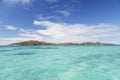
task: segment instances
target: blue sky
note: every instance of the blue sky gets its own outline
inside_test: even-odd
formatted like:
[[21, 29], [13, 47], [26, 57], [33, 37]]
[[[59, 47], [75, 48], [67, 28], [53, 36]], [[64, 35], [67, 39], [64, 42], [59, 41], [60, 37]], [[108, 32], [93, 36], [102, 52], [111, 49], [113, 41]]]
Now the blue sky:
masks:
[[95, 41], [111, 43], [120, 43], [120, 0], [1, 0], [0, 3], [0, 43], [1, 45], [8, 44], [15, 42], [17, 42], [27, 40], [35, 40], [51, 42], [78, 42]]

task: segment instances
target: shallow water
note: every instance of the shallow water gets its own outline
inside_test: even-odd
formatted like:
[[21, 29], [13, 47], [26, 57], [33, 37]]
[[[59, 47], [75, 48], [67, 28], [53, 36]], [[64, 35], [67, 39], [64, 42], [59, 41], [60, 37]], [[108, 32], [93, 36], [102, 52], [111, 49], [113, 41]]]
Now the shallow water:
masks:
[[0, 49], [0, 80], [120, 80], [120, 46], [23, 46], [15, 47], [5, 46], [1, 46]]

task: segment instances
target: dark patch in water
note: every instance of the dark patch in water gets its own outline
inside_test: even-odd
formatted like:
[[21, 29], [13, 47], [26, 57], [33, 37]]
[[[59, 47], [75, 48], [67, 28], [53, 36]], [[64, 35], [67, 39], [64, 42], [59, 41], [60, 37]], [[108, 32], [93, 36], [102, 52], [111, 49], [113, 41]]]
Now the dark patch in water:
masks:
[[13, 49], [16, 50], [29, 49], [57, 49], [59, 48], [47, 47], [42, 48], [38, 47], [33, 47], [29, 48], [25, 47], [27, 48], [17, 48]]
[[120, 53], [116, 53], [119, 55], [120, 57]]
[[25, 48], [15, 48], [17, 49], [13, 49], [16, 50], [21, 50]]
[[11, 51], [13, 50], [0, 50], [0, 52], [4, 52]]
[[16, 53], [18, 54], [13, 54], [16, 55], [34, 55], [34, 53]]
[[33, 47], [35, 48], [28, 48], [31, 49], [56, 49], [58, 48], [48, 47], [41, 48], [37, 47]]
[[49, 48], [40, 48], [43, 49], [56, 49], [58, 48], [53, 48], [47, 47]]
[[20, 56], [25, 55], [34, 55], [36, 53], [17, 53], [13, 54], [6, 54], [9, 55], [22, 55]]
[[89, 55], [85, 57], [81, 57], [87, 59], [101, 59], [108, 58], [113, 57], [111, 58], [115, 57], [119, 57], [120, 55], [120, 53], [115, 53], [113, 54], [101, 54]]
[[104, 62], [102, 61], [107, 62], [112, 62], [120, 58], [120, 53], [115, 53], [113, 54], [93, 54], [85, 56], [79, 57], [73, 57], [74, 61], [74, 63], [78, 63], [77, 64], [88, 61], [94, 62], [93, 63], [97, 61], [98, 62]]

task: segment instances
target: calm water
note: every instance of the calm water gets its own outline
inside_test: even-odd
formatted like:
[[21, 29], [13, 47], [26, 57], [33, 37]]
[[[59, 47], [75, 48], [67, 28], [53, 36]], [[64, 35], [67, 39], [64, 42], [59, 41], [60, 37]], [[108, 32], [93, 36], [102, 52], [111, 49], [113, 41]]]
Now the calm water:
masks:
[[2, 47], [1, 45], [0, 50], [0, 80], [120, 80], [120, 46], [32, 46], [12, 47]]

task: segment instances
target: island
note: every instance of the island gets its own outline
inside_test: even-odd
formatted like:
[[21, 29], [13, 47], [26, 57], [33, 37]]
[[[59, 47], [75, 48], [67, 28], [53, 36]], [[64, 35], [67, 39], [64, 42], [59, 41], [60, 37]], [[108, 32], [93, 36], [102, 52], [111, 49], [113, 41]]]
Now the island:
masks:
[[75, 43], [70, 42], [62, 43], [52, 43], [48, 42], [40, 41], [28, 40], [30, 41], [25, 41], [11, 44], [8, 45], [13, 46], [30, 46], [43, 45], [116, 45], [114, 44], [107, 43], [97, 42], [89, 42]]

